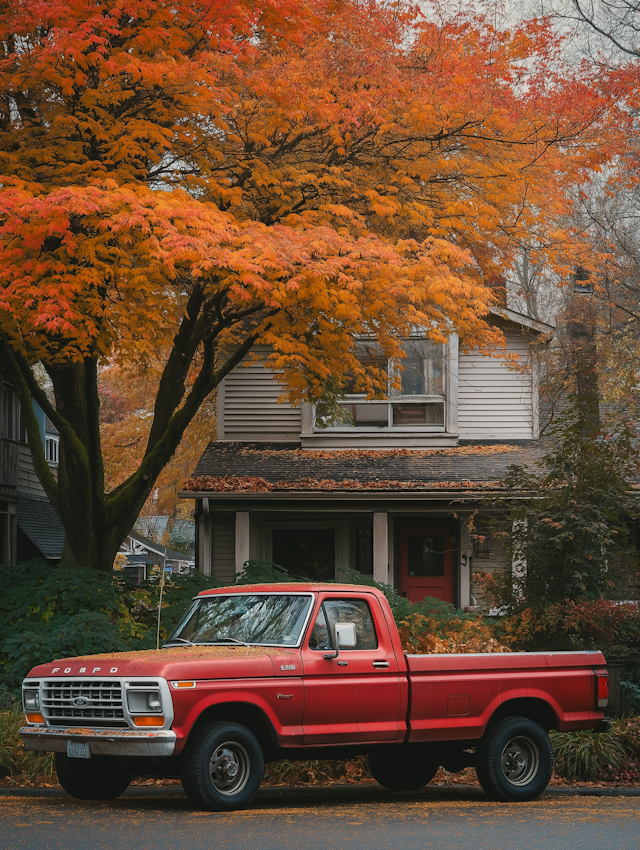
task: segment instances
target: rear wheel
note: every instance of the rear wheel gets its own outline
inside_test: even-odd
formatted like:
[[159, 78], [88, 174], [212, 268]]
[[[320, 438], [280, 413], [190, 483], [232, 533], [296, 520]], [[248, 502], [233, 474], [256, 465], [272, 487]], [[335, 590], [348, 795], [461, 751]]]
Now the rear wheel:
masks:
[[376, 750], [368, 755], [368, 765], [372, 776], [382, 786], [393, 791], [408, 791], [417, 790], [428, 784], [435, 775], [439, 765], [430, 758], [419, 751], [402, 747], [395, 747], [390, 749]]
[[183, 757], [182, 783], [189, 800], [200, 809], [211, 811], [230, 811], [242, 808], [249, 804], [259, 788], [264, 771], [264, 758], [259, 742], [253, 733], [242, 725], [229, 722], [217, 722], [206, 726], [188, 745]]
[[60, 784], [72, 796], [82, 800], [110, 800], [119, 797], [127, 788], [131, 782], [132, 776], [121, 769], [114, 757], [102, 756], [93, 756], [89, 759], [69, 758], [65, 753], [55, 753], [56, 770]]
[[527, 718], [511, 717], [502, 721], [489, 731], [478, 750], [476, 770], [480, 784], [491, 799], [504, 802], [531, 801], [540, 796], [548, 785], [553, 770], [553, 752], [547, 732], [537, 723]]

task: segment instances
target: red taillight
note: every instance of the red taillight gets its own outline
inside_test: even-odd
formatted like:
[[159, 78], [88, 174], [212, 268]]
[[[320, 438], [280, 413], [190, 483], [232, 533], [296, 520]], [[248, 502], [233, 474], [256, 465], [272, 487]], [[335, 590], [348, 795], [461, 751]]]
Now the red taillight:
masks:
[[609, 699], [609, 674], [605, 671], [599, 671], [596, 673], [597, 679], [597, 704], [598, 708], [603, 709], [607, 706]]

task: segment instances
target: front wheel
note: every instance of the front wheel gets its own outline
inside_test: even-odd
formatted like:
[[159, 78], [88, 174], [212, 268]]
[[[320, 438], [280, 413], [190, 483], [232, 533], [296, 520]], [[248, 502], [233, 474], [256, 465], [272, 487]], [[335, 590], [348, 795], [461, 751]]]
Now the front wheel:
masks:
[[228, 722], [216, 722], [208, 725], [189, 743], [183, 757], [182, 784], [189, 800], [200, 809], [210, 811], [233, 811], [244, 807], [250, 803], [260, 786], [264, 770], [264, 758], [259, 742], [249, 729], [239, 724]]
[[120, 796], [128, 787], [132, 779], [131, 775], [119, 768], [117, 762], [113, 757], [103, 756], [93, 756], [89, 759], [69, 758], [65, 753], [55, 753], [55, 762], [58, 779], [65, 791], [75, 798], [83, 800], [111, 800]]
[[418, 790], [428, 784], [435, 775], [439, 765], [419, 751], [400, 746], [374, 751], [368, 755], [368, 765], [371, 775], [381, 785], [391, 791], [411, 791]]
[[548, 734], [538, 723], [527, 718], [511, 717], [500, 722], [487, 734], [478, 751], [476, 772], [481, 786], [491, 799], [503, 802], [529, 801], [537, 799], [545, 790], [551, 778], [553, 766], [553, 752]]

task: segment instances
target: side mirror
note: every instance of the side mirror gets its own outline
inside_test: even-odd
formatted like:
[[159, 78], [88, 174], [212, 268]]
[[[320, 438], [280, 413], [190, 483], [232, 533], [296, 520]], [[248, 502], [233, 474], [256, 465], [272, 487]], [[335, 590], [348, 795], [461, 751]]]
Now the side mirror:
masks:
[[328, 653], [323, 655], [323, 659], [330, 660], [337, 658], [340, 648], [352, 648], [356, 646], [357, 642], [356, 628], [354, 623], [338, 623], [335, 627], [335, 638], [336, 648], [334, 653]]
[[356, 646], [357, 641], [356, 632], [356, 628], [354, 623], [338, 623], [335, 628], [336, 642], [337, 647], [342, 648], [352, 648]]

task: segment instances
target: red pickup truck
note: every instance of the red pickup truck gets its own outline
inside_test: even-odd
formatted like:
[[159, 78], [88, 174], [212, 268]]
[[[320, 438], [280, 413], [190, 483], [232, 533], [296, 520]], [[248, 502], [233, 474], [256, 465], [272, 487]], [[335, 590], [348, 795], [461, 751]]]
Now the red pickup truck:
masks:
[[81, 799], [112, 799], [124, 792], [134, 775], [181, 779], [190, 801], [203, 810], [234, 810], [248, 805], [261, 784], [265, 761], [284, 759], [342, 758], [366, 753], [373, 778], [390, 790], [415, 790], [429, 783], [440, 765], [453, 771], [474, 765], [483, 788], [494, 801], [529, 801], [539, 796], [549, 783], [553, 760], [548, 730], [598, 729], [608, 700], [608, 676], [601, 652], [405, 655], [389, 606], [381, 591], [364, 586], [304, 584], [231, 587], [201, 592], [162, 649], [65, 659], [34, 667], [23, 684], [23, 705], [28, 725], [19, 730], [27, 750], [54, 751], [59, 781], [70, 794]]

